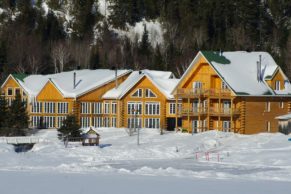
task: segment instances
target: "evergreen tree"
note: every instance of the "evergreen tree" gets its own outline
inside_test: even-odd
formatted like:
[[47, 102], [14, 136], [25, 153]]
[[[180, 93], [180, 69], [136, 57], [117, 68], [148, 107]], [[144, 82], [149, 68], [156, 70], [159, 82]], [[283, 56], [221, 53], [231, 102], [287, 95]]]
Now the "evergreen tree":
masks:
[[0, 128], [8, 127], [7, 126], [7, 119], [9, 118], [8, 111], [8, 105], [6, 100], [4, 96], [0, 96]]
[[80, 137], [81, 135], [80, 136], [81, 131], [80, 130], [80, 126], [78, 125], [76, 117], [73, 115], [69, 115], [63, 122], [62, 128], [58, 129], [59, 134], [59, 138], [65, 137], [69, 135], [69, 136], [74, 137]]
[[9, 117], [8, 121], [9, 121], [8, 127], [10, 127], [14, 129], [27, 129], [29, 124], [28, 122], [29, 118], [27, 114], [26, 107], [26, 102], [22, 101], [20, 94], [17, 94], [15, 98], [12, 102], [11, 106], [9, 108]]

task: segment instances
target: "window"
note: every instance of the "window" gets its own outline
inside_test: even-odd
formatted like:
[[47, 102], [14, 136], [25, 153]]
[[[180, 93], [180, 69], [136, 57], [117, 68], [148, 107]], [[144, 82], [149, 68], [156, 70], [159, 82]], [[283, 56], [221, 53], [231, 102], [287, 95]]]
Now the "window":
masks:
[[57, 117], [57, 125], [58, 123], [57, 128], [61, 128], [63, 125], [63, 123], [66, 118], [66, 116], [61, 116]]
[[195, 113], [198, 113], [199, 108], [199, 104], [198, 100], [194, 100], [192, 106], [193, 110], [191, 110]]
[[176, 114], [176, 104], [174, 103], [170, 103], [169, 106], [169, 114]]
[[68, 103], [66, 102], [60, 102], [56, 103], [58, 104], [58, 113], [61, 114], [67, 114], [68, 112]]
[[105, 117], [104, 120], [104, 127], [110, 127], [110, 118], [109, 117]]
[[267, 121], [266, 124], [266, 130], [267, 132], [271, 132], [271, 125], [270, 121]]
[[15, 96], [20, 95], [20, 88], [15, 88]]
[[100, 102], [96, 103], [93, 103], [93, 114], [102, 114], [102, 103]]
[[44, 102], [44, 112], [47, 113], [55, 113], [55, 103], [53, 102]]
[[128, 109], [127, 111], [128, 115], [135, 115], [133, 114], [141, 115], [142, 113], [142, 103], [140, 102], [128, 102], [127, 109]]
[[104, 105], [104, 114], [110, 114], [110, 103], [109, 102], [105, 102]]
[[275, 81], [275, 90], [280, 90], [280, 81]]
[[228, 86], [227, 85], [223, 80], [221, 84], [221, 89], [226, 90], [224, 89], [228, 89]]
[[34, 101], [33, 103], [32, 101], [32, 111], [30, 112], [35, 113], [42, 113], [42, 104], [43, 103]]
[[128, 128], [141, 128], [142, 127], [141, 118], [128, 118]]
[[31, 119], [31, 126], [35, 128], [36, 128], [40, 127], [41, 123], [41, 117], [39, 116], [32, 116]]
[[81, 114], [90, 114], [90, 103], [86, 102], [81, 102]]
[[160, 113], [160, 103], [156, 102], [146, 102], [145, 105], [145, 114], [148, 115], [159, 115]]
[[90, 125], [90, 117], [81, 117], [81, 127], [84, 128], [88, 128]]
[[137, 89], [132, 95], [132, 97], [136, 97], [141, 98], [142, 96], [142, 89]]
[[146, 89], [145, 94], [146, 97], [149, 98], [155, 98], [156, 96], [152, 91], [151, 89]]
[[284, 102], [280, 101], [282, 102], [279, 102], [279, 108], [283, 109], [284, 107]]
[[193, 88], [197, 89], [201, 89], [203, 84], [201, 84], [203, 83], [199, 81], [195, 81], [194, 83], [193, 81]]
[[111, 107], [111, 112], [112, 114], [116, 114], [117, 112], [117, 103], [116, 102], [112, 102]]
[[23, 90], [22, 95], [25, 96], [26, 96], [26, 94]]
[[230, 101], [223, 101], [223, 113], [229, 114], [230, 113], [231, 103]]
[[145, 127], [148, 128], [152, 128], [159, 129], [160, 127], [160, 119], [158, 118], [146, 118], [145, 121]]
[[192, 133], [196, 133], [200, 132], [199, 129], [199, 121], [197, 120], [192, 120]]
[[96, 127], [102, 127], [102, 117], [94, 117], [93, 120], [93, 126]]
[[265, 108], [266, 112], [270, 112], [271, 107], [271, 103], [270, 102], [266, 102], [266, 110]]
[[230, 130], [230, 121], [223, 121], [223, 131], [225, 132], [229, 132]]
[[44, 124], [45, 128], [54, 128], [55, 126], [55, 117], [49, 116], [45, 116], [44, 119]]
[[13, 95], [13, 91], [12, 88], [7, 88], [7, 94], [8, 96], [12, 96]]
[[117, 118], [116, 117], [112, 117], [111, 120], [111, 127], [116, 127], [117, 122]]

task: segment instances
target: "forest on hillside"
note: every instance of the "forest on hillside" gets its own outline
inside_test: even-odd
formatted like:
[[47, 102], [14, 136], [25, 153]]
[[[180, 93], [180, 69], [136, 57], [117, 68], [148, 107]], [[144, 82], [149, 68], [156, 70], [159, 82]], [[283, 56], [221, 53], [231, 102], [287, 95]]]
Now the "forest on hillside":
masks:
[[234, 51], [234, 50], [263, 51], [270, 52], [277, 62], [287, 73], [291, 79], [291, 0], [285, 0], [0, 0], [0, 59], [1, 79], [5, 78], [9, 73], [14, 72], [32, 74], [46, 74], [81, 68], [111, 68], [116, 65], [120, 68], [141, 69], [145, 68], [152, 69], [173, 71], [177, 76], [181, 75], [199, 50]]

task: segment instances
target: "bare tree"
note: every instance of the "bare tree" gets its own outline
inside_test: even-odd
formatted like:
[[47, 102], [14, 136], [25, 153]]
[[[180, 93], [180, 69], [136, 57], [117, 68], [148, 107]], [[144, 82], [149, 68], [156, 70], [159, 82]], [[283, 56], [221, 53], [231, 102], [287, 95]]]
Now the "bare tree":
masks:
[[69, 62], [70, 58], [70, 51], [68, 46], [66, 42], [62, 41], [54, 43], [53, 43], [51, 51], [51, 56], [53, 63], [55, 71], [55, 73], [62, 72], [64, 71], [65, 67], [65, 65]]
[[82, 67], [83, 68], [89, 68], [91, 55], [91, 49], [90, 42], [85, 40], [81, 41], [75, 41], [71, 42], [70, 48], [71, 48], [72, 57], [78, 66]]
[[37, 74], [44, 69], [44, 66], [42, 62], [42, 54], [43, 54], [41, 42], [37, 37], [30, 35], [31, 36], [27, 36], [27, 42], [29, 42], [26, 49], [26, 64], [27, 62], [29, 72], [33, 74]]

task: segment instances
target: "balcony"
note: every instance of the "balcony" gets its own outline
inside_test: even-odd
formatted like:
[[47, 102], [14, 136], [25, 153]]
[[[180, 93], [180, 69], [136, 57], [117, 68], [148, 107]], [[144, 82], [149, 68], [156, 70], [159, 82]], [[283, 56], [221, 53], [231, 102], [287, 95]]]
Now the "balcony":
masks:
[[193, 88], [189, 89], [183, 88], [181, 88], [177, 90], [177, 93], [178, 97], [193, 98], [206, 97], [210, 97], [219, 98], [219, 97], [223, 98], [227, 98], [231, 97], [231, 91], [228, 89], [212, 89], [214, 88], [208, 89], [199, 89]]
[[[224, 108], [220, 109], [211, 107], [209, 110], [209, 115], [212, 116], [221, 116], [228, 117], [233, 115], [239, 115], [240, 113], [240, 109], [236, 108], [231, 109], [229, 108]], [[206, 107], [202, 107], [200, 108], [194, 108], [186, 109], [188, 108], [182, 109], [183, 110], [178, 113], [179, 116], [203, 116], [208, 114], [208, 108]]]

